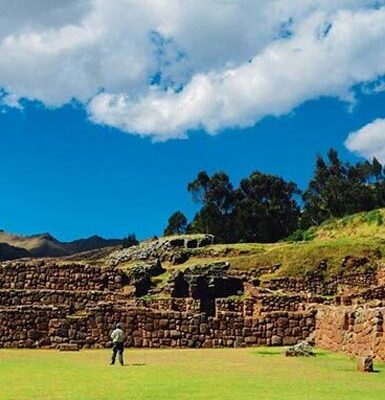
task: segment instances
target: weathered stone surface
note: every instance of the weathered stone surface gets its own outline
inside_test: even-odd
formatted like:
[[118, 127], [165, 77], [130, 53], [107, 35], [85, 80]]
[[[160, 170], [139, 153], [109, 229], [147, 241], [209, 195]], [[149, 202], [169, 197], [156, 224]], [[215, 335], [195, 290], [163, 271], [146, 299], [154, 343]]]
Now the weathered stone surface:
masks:
[[[85, 313], [72, 315], [69, 307], [35, 305], [0, 308], [0, 347], [58, 348], [67, 344], [75, 344], [80, 348], [98, 348], [111, 346], [109, 335], [115, 322], [120, 321], [127, 335], [125, 346], [146, 347], [213, 347], [224, 346], [237, 347], [259, 345], [281, 345], [284, 341], [279, 335], [278, 319], [284, 314], [289, 321], [305, 320], [315, 314], [307, 312], [303, 313], [292, 313], [272, 312], [263, 316], [247, 317], [238, 311], [219, 313], [215, 318], [193, 310], [200, 309], [199, 300], [179, 299], [178, 301], [184, 304], [186, 311], [173, 311], [170, 307], [171, 303], [158, 304], [154, 301], [148, 303], [142, 302], [130, 301], [122, 306], [111, 302], [103, 302], [87, 307]], [[296, 341], [304, 340], [309, 332], [306, 328], [297, 331]], [[157, 309], [148, 307], [148, 305], [160, 307], [164, 306], [168, 309]], [[266, 337], [271, 337], [271, 342], [267, 341]], [[292, 333], [286, 338], [292, 338]]]
[[63, 343], [58, 346], [59, 351], [79, 351], [79, 348], [77, 344], [73, 343]]
[[347, 256], [341, 262], [340, 271], [337, 275], [327, 276], [326, 271], [327, 264], [326, 261], [322, 261], [317, 268], [306, 273], [303, 278], [285, 277], [280, 277], [264, 282], [263, 286], [271, 290], [283, 290], [298, 293], [306, 293], [324, 295], [336, 295], [341, 288], [355, 288], [366, 289], [370, 287], [378, 285], [380, 277], [377, 273], [377, 269], [372, 265], [366, 257], [355, 257]]
[[184, 271], [177, 271], [169, 280], [168, 285], [170, 294], [175, 297], [191, 297], [197, 299], [209, 299], [225, 297], [242, 294], [244, 290], [242, 280], [226, 275], [230, 265], [227, 263], [214, 263], [201, 266], [201, 264], [191, 268], [188, 268]]
[[130, 261], [144, 261], [149, 262], [159, 259], [161, 262], [166, 261], [170, 261], [176, 264], [178, 263], [176, 253], [183, 253], [183, 259], [187, 260], [190, 255], [191, 249], [207, 246], [214, 243], [215, 237], [209, 234], [192, 237], [188, 235], [175, 238], [167, 238], [155, 239], [141, 242], [138, 246], [133, 246], [129, 248], [118, 250], [113, 253], [109, 256], [109, 264], [112, 266], [116, 266], [122, 263]]
[[363, 372], [374, 372], [373, 363], [373, 358], [371, 357], [359, 357], [357, 360], [357, 367], [358, 371]]
[[349, 354], [361, 357], [371, 353], [376, 359], [385, 360], [385, 348], [384, 321], [383, 316], [385, 312], [385, 307], [371, 307], [370, 304], [346, 306], [324, 305], [318, 307], [316, 322], [315, 339], [316, 345], [334, 351], [343, 351]]
[[[385, 360], [384, 313], [385, 290], [382, 278], [374, 278], [370, 269], [363, 272], [359, 269], [350, 275], [350, 284], [359, 288], [371, 281], [379, 283], [377, 286], [346, 294], [341, 292], [345, 300], [337, 305], [321, 296], [314, 295], [314, 291], [302, 292], [306, 287], [301, 283], [289, 281], [288, 289], [285, 294], [254, 286], [247, 282], [251, 276], [230, 275], [227, 264], [215, 264], [191, 268], [174, 276], [175, 297], [149, 300], [134, 297], [130, 291], [136, 281], [138, 288], [147, 279], [162, 272], [160, 261], [145, 261], [130, 273], [126, 273], [117, 268], [104, 268], [72, 263], [39, 262], [29, 263], [19, 262], [0, 265], [0, 347], [27, 348], [57, 348], [68, 345], [75, 345], [79, 348], [98, 348], [111, 346], [109, 335], [112, 327], [119, 320], [127, 333], [126, 346], [149, 347], [217, 347], [222, 346], [237, 347], [261, 345], [291, 345], [307, 339], [315, 330], [315, 342], [318, 346], [359, 356], [371, 354], [378, 359]], [[313, 284], [325, 283], [321, 266]], [[146, 294], [151, 283], [147, 281], [136, 294]], [[245, 289], [245, 298], [225, 297], [242, 292], [238, 288]], [[347, 285], [348, 274], [344, 274], [337, 285]], [[347, 260], [350, 268], [355, 268], [352, 260]]]
[[312, 347], [307, 341], [303, 341], [290, 347], [286, 350], [285, 355], [288, 356], [295, 356], [293, 357], [301, 356], [305, 356], [307, 357], [316, 355], [315, 354]]
[[274, 334], [271, 338], [271, 345], [274, 346], [278, 346], [282, 345], [282, 337], [275, 335]]
[[45, 289], [58, 290], [120, 290], [126, 282], [127, 278], [124, 272], [119, 269], [94, 267], [82, 264], [74, 263], [59, 265], [54, 262], [43, 262], [25, 263], [21, 262], [5, 263], [0, 266], [0, 289], [18, 289], [22, 290], [31, 289], [47, 290]]

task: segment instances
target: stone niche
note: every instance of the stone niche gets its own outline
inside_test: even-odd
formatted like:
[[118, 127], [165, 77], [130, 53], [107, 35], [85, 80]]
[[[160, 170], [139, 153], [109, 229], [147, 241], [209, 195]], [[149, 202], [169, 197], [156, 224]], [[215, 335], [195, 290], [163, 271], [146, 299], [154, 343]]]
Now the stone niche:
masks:
[[201, 311], [215, 316], [215, 298], [224, 298], [235, 295], [242, 295], [244, 292], [244, 286], [241, 279], [234, 277], [228, 276], [227, 272], [230, 266], [228, 263], [214, 263], [211, 264], [189, 268], [184, 271], [179, 271], [170, 278], [168, 285], [168, 289], [172, 297], [181, 298], [185, 298], [190, 297], [194, 299], [199, 299], [201, 303]]

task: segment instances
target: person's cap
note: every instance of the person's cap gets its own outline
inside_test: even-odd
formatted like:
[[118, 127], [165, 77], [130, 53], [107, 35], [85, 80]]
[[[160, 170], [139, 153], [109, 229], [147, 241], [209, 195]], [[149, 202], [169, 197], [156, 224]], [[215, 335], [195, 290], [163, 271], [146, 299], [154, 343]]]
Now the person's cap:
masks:
[[121, 324], [120, 323], [116, 323], [115, 327], [116, 325], [116, 328], [121, 328]]

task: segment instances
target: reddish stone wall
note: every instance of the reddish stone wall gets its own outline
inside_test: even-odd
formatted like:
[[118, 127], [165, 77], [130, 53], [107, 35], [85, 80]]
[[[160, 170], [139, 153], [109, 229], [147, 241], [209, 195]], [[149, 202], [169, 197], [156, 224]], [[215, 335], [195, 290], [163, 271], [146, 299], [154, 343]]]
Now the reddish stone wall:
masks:
[[109, 335], [115, 322], [120, 320], [127, 335], [126, 346], [145, 347], [216, 347], [223, 346], [232, 347], [258, 345], [286, 345], [293, 344], [308, 337], [315, 327], [315, 311], [309, 311], [301, 313], [281, 312], [268, 313], [260, 317], [245, 317], [237, 312], [218, 312], [215, 317], [210, 317], [203, 313], [192, 313], [172, 311], [153, 310], [146, 308], [134, 308], [118, 306], [106, 303], [93, 307], [89, 307], [84, 314], [69, 315], [66, 307], [23, 306], [10, 309], [0, 309], [0, 347], [46, 347], [55, 348], [63, 343], [72, 343], [82, 347], [105, 347], [111, 345]]
[[131, 300], [127, 305], [133, 308], [148, 308], [154, 310], [164, 310], [184, 312], [193, 313], [200, 313], [200, 302], [197, 300], [189, 298], [169, 298], [150, 300], [146, 300], [138, 298], [140, 299]]
[[371, 307], [367, 305], [361, 306], [320, 306], [317, 311], [315, 336], [317, 345], [328, 350], [345, 352], [352, 355], [363, 356], [373, 356], [381, 360], [385, 360], [385, 351], [384, 320], [385, 307]]
[[0, 290], [0, 307], [10, 307], [22, 305], [57, 305], [70, 307], [71, 311], [83, 310], [88, 306], [93, 304], [95, 305], [100, 302], [112, 301], [113, 302], [126, 299], [125, 298], [123, 293], [107, 291], [79, 291], [57, 290], [30, 290], [10, 289]]
[[310, 279], [303, 278], [303, 279], [298, 278], [286, 277], [278, 277], [265, 282], [263, 282], [263, 287], [276, 291], [277, 290], [285, 290], [285, 291], [298, 293], [303, 292], [310, 292], [316, 294], [334, 294], [337, 289], [337, 285], [335, 281], [326, 285], [323, 279], [324, 278], [314, 277]]
[[10, 309], [0, 309], [0, 347], [26, 348], [39, 347], [50, 347], [51, 343], [48, 334], [50, 321], [55, 318], [65, 318], [69, 310], [62, 307], [61, 308], [50, 306], [20, 306]]
[[43, 262], [39, 264], [11, 263], [0, 265], [0, 289], [40, 289], [63, 290], [120, 290], [124, 285], [125, 276], [120, 269], [92, 267], [87, 265], [73, 264], [58, 265], [54, 263], [45, 263]]
[[284, 277], [280, 277], [272, 279], [263, 283], [263, 287], [273, 290], [281, 290], [298, 293], [311, 293], [319, 295], [335, 295], [340, 290], [348, 288], [362, 289], [377, 285], [379, 280], [376, 269], [365, 271], [358, 271], [347, 274], [342, 274], [335, 276], [330, 279], [324, 279], [324, 277], [316, 274], [302, 278]]
[[169, 298], [153, 300], [134, 299], [122, 289], [127, 282], [124, 274], [117, 268], [104, 269], [76, 264], [59, 265], [52, 263], [27, 264], [21, 263], [10, 263], [0, 266], [0, 347], [43, 347], [54, 348], [64, 343], [76, 344], [80, 347], [105, 347], [110, 345], [109, 334], [115, 322], [121, 321], [127, 335], [126, 346], [147, 347], [203, 347], [292, 344], [306, 338], [315, 328], [315, 312], [306, 308], [303, 295], [281, 296], [263, 294], [243, 300], [219, 299], [195, 300], [191, 298]]
[[372, 269], [364, 272], [355, 272], [344, 275], [337, 276], [335, 279], [336, 280], [336, 284], [340, 286], [344, 286], [350, 288], [367, 288], [371, 286], [374, 286], [378, 284], [378, 275], [376, 269]]
[[216, 299], [216, 311], [228, 311], [233, 312], [235, 311], [241, 313], [245, 316], [257, 316], [276, 311], [284, 311], [297, 312], [306, 310], [310, 304], [323, 303], [323, 298], [315, 296], [309, 297], [304, 295], [294, 294], [257, 294], [244, 300], [224, 299]]

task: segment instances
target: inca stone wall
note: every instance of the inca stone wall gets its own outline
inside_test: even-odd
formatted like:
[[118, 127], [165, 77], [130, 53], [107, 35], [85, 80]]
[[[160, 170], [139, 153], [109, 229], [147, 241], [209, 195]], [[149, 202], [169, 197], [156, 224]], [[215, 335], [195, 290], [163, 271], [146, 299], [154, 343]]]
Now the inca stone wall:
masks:
[[381, 360], [385, 360], [385, 350], [384, 319], [385, 307], [366, 304], [367, 305], [343, 306], [320, 306], [317, 311], [315, 338], [317, 346], [334, 351], [341, 351], [352, 355], [363, 356], [371, 356]]
[[[317, 345], [334, 351], [342, 351], [356, 355], [372, 355], [385, 361], [384, 317], [385, 282], [383, 269], [368, 269], [325, 279], [323, 266], [302, 279], [284, 278], [274, 279], [260, 288], [257, 273], [241, 275], [234, 270], [227, 276], [228, 265], [215, 265], [210, 268], [200, 266], [176, 275], [167, 285], [169, 297], [156, 299], [136, 298], [132, 286], [144, 278], [151, 283], [150, 277], [163, 271], [157, 263], [140, 267], [134, 278], [117, 267], [101, 268], [78, 264], [57, 264], [49, 262], [29, 263], [17, 262], [0, 265], [0, 347], [29, 348], [57, 348], [64, 345], [89, 348], [107, 347], [111, 345], [109, 336], [112, 328], [117, 321], [121, 322], [127, 335], [125, 346], [146, 347], [232, 347], [266, 345], [290, 345], [305, 339], [314, 334]], [[341, 293], [333, 299], [321, 295]], [[351, 288], [347, 295], [344, 291], [346, 287]]]
[[335, 295], [340, 290], [344, 288], [346, 289], [358, 288], [362, 289], [377, 285], [379, 281], [377, 271], [373, 269], [373, 270], [355, 272], [346, 274], [341, 274], [327, 279], [323, 276], [319, 274], [307, 274], [304, 278], [282, 277], [275, 278], [263, 283], [263, 286], [271, 290], [284, 290], [292, 292], [308, 292], [320, 295]]
[[83, 291], [57, 290], [46, 289], [44, 290], [38, 290], [0, 289], [0, 307], [12, 307], [14, 306], [39, 304], [44, 305], [55, 305], [66, 306], [73, 311], [84, 310], [87, 306], [101, 302], [115, 302], [123, 300], [126, 298], [125, 294], [112, 291], [97, 291], [93, 290]]
[[14, 308], [0, 310], [0, 347], [41, 347], [56, 348], [65, 343], [75, 344], [79, 347], [92, 348], [107, 347], [111, 345], [109, 335], [115, 322], [120, 320], [127, 335], [125, 346], [160, 348], [158, 347], [233, 347], [257, 345], [286, 345], [293, 344], [308, 337], [315, 327], [315, 311], [296, 313], [282, 311], [269, 313], [259, 317], [244, 317], [240, 312], [219, 312], [214, 318], [202, 313], [193, 313], [164, 310], [152, 310], [148, 308], [135, 308], [118, 306], [106, 303], [93, 307], [89, 307], [84, 314], [69, 315], [69, 310], [64, 307], [34, 306], [21, 306]]
[[[233, 282], [234, 278], [220, 278], [220, 274], [203, 279], [199, 287], [204, 288], [215, 283], [213, 292], [205, 290], [210, 296], [206, 298], [171, 298], [148, 300], [133, 297], [127, 289], [127, 275], [117, 268], [104, 269], [76, 264], [57, 265], [53, 263], [28, 264], [14, 263], [0, 266], [0, 347], [57, 348], [64, 344], [90, 348], [106, 347], [111, 345], [109, 336], [112, 328], [117, 321], [121, 322], [127, 335], [126, 346], [145, 347], [206, 347], [292, 344], [304, 339], [315, 329], [315, 310], [303, 304], [304, 298], [300, 296], [283, 296], [279, 298], [267, 294], [243, 300], [212, 297], [212, 293], [228, 292], [226, 285]], [[196, 279], [195, 274], [191, 279], [192, 289]]]
[[124, 275], [119, 269], [107, 268], [103, 269], [79, 264], [70, 264], [60, 265], [41, 262], [28, 264], [22, 263], [8, 263], [0, 266], [0, 289], [40, 289], [63, 290], [118, 290], [122, 288], [124, 284]]

